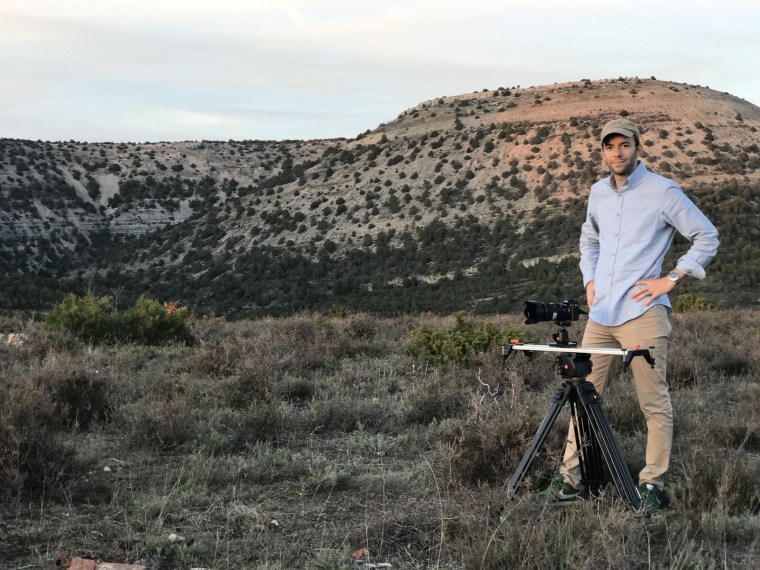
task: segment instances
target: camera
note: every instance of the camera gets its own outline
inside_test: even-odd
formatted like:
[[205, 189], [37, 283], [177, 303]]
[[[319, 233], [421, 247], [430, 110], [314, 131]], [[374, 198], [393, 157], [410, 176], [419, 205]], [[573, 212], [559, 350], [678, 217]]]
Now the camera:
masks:
[[524, 310], [524, 314], [526, 318], [525, 324], [534, 324], [546, 321], [554, 321], [558, 324], [567, 323], [578, 320], [580, 314], [586, 314], [585, 311], [580, 310], [576, 299], [570, 299], [559, 303], [551, 303], [536, 301], [525, 301], [526, 306]]

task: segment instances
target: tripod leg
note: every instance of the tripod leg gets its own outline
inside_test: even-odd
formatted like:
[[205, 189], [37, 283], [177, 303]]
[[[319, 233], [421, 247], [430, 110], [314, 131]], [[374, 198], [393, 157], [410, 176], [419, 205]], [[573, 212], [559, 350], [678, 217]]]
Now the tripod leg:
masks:
[[641, 499], [639, 494], [618, 446], [605, 413], [601, 405], [601, 399], [591, 382], [581, 381], [578, 385], [579, 398], [587, 414], [598, 445], [601, 450], [607, 467], [619, 492], [632, 509], [638, 509], [641, 503]]
[[528, 471], [535, 457], [536, 452], [543, 444], [549, 432], [560, 412], [563, 406], [568, 399], [574, 387], [571, 382], [563, 382], [553, 396], [552, 403], [547, 413], [539, 427], [515, 472], [505, 488], [498, 494], [494, 502], [497, 505], [502, 504], [505, 500], [513, 496], [516, 488], [521, 483]]
[[581, 475], [581, 479], [584, 483], [587, 491], [592, 495], [596, 495], [604, 485], [604, 468], [603, 459], [596, 435], [584, 406], [575, 399], [571, 398], [571, 411], [576, 447]]

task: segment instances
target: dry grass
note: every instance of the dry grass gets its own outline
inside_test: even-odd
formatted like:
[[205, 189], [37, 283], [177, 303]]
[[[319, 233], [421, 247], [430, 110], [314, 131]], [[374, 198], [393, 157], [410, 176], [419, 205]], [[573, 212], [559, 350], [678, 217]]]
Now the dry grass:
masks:
[[[675, 447], [669, 485], [671, 508], [650, 518], [626, 511], [611, 488], [597, 500], [559, 511], [537, 500], [532, 492], [554, 475], [564, 434], [554, 429], [516, 499], [507, 505], [501, 522], [488, 519], [487, 504], [511, 474], [545, 412], [559, 379], [549, 359], [513, 357], [503, 367], [498, 349], [462, 365], [432, 365], [414, 358], [408, 349], [414, 328], [448, 326], [453, 320], [430, 317], [383, 319], [361, 314], [338, 319], [306, 314], [280, 319], [234, 322], [205, 319], [195, 325], [196, 347], [86, 346], [67, 336], [42, 332], [38, 324], [10, 318], [0, 322], [0, 332], [26, 332], [28, 342], [20, 347], [0, 346], [0, 568], [45, 568], [65, 549], [79, 556], [119, 562], [142, 562], [153, 570], [198, 567], [225, 569], [351, 568], [351, 552], [367, 546], [374, 562], [391, 562], [395, 568], [754, 568], [760, 555], [760, 330], [757, 311], [676, 314], [669, 370], [676, 416]], [[643, 463], [644, 424], [629, 386], [622, 380], [614, 384], [604, 405], [633, 474]], [[517, 316], [491, 317], [497, 327], [518, 323]], [[551, 324], [532, 330], [549, 340]], [[581, 322], [570, 331], [580, 337]]]

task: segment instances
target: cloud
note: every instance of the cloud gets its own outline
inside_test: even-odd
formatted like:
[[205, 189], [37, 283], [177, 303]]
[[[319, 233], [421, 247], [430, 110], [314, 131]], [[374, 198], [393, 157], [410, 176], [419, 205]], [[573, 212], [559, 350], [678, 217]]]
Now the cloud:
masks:
[[[691, 2], [686, 15], [681, 4], [641, 0], [635, 4], [592, 0], [572, 1], [546, 0], [538, 5], [531, 0], [293, 0], [182, 0], [67, 0], [4, 0], [0, 7], [0, 69], [5, 87], [0, 92], [0, 121], [12, 136], [49, 132], [48, 138], [77, 138], [82, 125], [94, 124], [88, 135], [100, 128], [102, 140], [146, 126], [139, 115], [150, 116], [149, 129], [165, 140], [197, 129], [197, 137], [246, 131], [249, 137], [277, 138], [276, 128], [298, 138], [357, 134], [424, 100], [501, 86], [530, 85], [636, 75], [708, 85], [760, 103], [760, 76], [751, 74], [760, 44], [754, 23], [760, 19], [760, 5], [746, 0], [725, 0], [718, 17], [712, 4], [702, 0]], [[176, 117], [151, 114], [157, 109], [178, 109]], [[292, 126], [282, 118], [288, 113], [299, 118]], [[136, 130], [133, 138], [146, 138]]]

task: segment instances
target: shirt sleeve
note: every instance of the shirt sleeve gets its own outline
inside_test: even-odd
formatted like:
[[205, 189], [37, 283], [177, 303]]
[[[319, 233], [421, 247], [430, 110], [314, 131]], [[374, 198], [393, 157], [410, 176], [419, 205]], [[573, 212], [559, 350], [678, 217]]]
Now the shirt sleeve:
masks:
[[687, 196], [683, 192], [680, 188], [674, 186], [667, 190], [664, 197], [663, 211], [666, 222], [673, 226], [681, 235], [691, 242], [690, 249], [677, 261], [677, 268], [693, 278], [702, 279], [706, 276], [705, 267], [710, 263], [717, 253], [719, 245], [719, 239], [717, 229]]
[[580, 267], [583, 278], [584, 288], [589, 282], [594, 280], [595, 272], [600, 253], [599, 238], [599, 228], [593, 212], [593, 202], [590, 196], [586, 219], [581, 229], [580, 243], [579, 247], [580, 251]]

